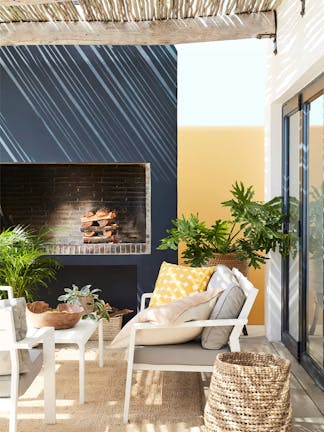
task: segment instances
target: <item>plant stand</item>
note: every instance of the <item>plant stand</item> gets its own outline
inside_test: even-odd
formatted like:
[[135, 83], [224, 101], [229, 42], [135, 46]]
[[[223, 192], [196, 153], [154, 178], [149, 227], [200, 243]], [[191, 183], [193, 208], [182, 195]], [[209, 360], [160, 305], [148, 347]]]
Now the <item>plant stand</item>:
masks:
[[291, 432], [291, 427], [292, 414], [290, 400], [289, 382], [290, 362], [273, 354], [241, 352], [220, 353], [216, 358], [207, 402], [204, 415], [206, 432]]

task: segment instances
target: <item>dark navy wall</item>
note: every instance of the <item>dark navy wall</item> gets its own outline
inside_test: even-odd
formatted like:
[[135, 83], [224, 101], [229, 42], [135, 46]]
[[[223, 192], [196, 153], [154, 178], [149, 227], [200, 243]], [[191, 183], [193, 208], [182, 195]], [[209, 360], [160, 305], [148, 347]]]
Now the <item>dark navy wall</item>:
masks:
[[103, 289], [109, 278], [109, 266], [114, 266], [114, 280], [116, 280], [116, 265], [121, 267], [120, 283], [110, 287], [106, 296], [113, 304], [112, 291], [123, 289], [123, 265], [136, 266], [137, 287], [125, 289], [125, 306], [132, 307], [128, 300], [136, 291], [138, 299], [142, 292], [151, 291], [162, 260], [176, 262], [176, 253], [156, 251], [156, 246], [177, 213], [177, 58], [175, 48], [169, 46], [137, 47], [85, 46], [1, 47], [1, 162], [150, 162], [152, 181], [152, 255], [131, 256], [61, 256], [61, 262], [67, 266], [106, 266], [107, 272], [100, 271], [102, 278], [101, 284]]

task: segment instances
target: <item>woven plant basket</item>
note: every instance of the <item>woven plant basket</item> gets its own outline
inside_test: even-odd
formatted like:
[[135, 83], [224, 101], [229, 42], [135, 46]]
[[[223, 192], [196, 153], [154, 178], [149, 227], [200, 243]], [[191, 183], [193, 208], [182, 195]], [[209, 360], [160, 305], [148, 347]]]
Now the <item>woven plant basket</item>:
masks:
[[242, 261], [238, 259], [235, 253], [230, 253], [226, 254], [216, 254], [208, 261], [206, 265], [208, 266], [212, 266], [220, 264], [222, 264], [230, 268], [231, 269], [235, 267], [236, 268], [245, 276], [247, 277], [248, 276], [249, 266], [248, 268], [249, 261], [247, 260]]
[[[122, 322], [123, 318], [122, 316], [117, 316], [115, 317], [111, 317], [109, 321], [108, 322], [105, 318], [103, 324], [103, 337], [105, 341], [110, 341], [114, 339], [115, 337], [119, 332], [122, 326]], [[90, 340], [97, 340], [98, 338], [98, 330], [96, 330], [90, 338]]]
[[273, 354], [263, 353], [229, 352], [219, 354], [216, 358], [204, 415], [205, 427], [205, 432], [290, 432], [292, 415], [290, 402], [289, 383], [290, 362]]

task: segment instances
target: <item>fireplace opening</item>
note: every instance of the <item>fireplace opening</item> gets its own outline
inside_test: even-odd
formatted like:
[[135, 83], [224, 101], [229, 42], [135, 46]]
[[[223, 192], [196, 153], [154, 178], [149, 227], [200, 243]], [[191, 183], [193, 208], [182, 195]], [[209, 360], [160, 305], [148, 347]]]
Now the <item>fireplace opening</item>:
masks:
[[51, 241], [48, 247], [48, 253], [61, 255], [86, 254], [150, 254], [151, 242], [150, 209], [151, 203], [150, 164], [140, 163], [1, 163], [0, 168], [1, 183], [0, 193], [2, 225], [28, 225], [37, 229], [44, 227], [50, 231]]

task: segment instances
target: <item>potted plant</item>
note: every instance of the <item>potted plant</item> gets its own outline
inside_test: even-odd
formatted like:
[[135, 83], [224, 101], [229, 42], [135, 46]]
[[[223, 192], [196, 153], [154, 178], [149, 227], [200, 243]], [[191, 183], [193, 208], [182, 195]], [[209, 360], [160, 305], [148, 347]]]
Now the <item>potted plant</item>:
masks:
[[65, 294], [58, 297], [58, 300], [64, 302], [72, 304], [76, 304], [83, 307], [85, 311], [85, 313], [82, 318], [85, 319], [89, 318], [99, 320], [104, 318], [109, 321], [110, 317], [109, 312], [113, 311], [109, 304], [104, 301], [105, 300], [100, 299], [98, 293], [102, 290], [98, 289], [91, 289], [91, 285], [86, 285], [80, 289], [76, 284], [72, 284], [72, 288], [64, 288]]
[[12, 286], [15, 297], [25, 297], [28, 302], [33, 301], [37, 292], [40, 287], [46, 287], [49, 280], [55, 279], [57, 270], [61, 267], [58, 261], [50, 257], [46, 256], [46, 245], [48, 245], [48, 231], [44, 230], [36, 231], [29, 227], [19, 225], [3, 230], [0, 234], [0, 285], [7, 285]]
[[233, 257], [237, 260], [246, 262], [249, 267], [259, 268], [267, 259], [266, 255], [269, 251], [278, 249], [280, 253], [284, 255], [288, 253], [291, 242], [291, 235], [282, 233], [282, 225], [284, 218], [282, 211], [282, 197], [277, 197], [267, 202], [254, 201], [254, 191], [252, 186], [246, 187], [241, 183], [235, 182], [231, 191], [232, 199], [221, 203], [230, 209], [232, 220], [224, 220], [218, 219], [208, 228], [205, 222], [200, 220], [198, 216], [191, 214], [188, 218], [182, 217], [172, 221], [174, 227], [167, 230], [168, 236], [162, 239], [158, 249], [162, 250], [169, 249], [177, 250], [180, 243], [184, 244], [184, 250], [182, 254], [185, 263], [194, 266], [208, 265], [220, 262], [219, 257]]
[[[103, 328], [104, 340], [112, 340], [121, 329], [123, 316], [132, 313], [134, 310], [124, 309], [120, 309], [111, 306], [102, 299], [99, 298], [100, 289], [91, 289], [91, 285], [86, 285], [80, 289], [76, 284], [72, 284], [72, 288], [64, 288], [65, 294], [58, 297], [58, 300], [68, 303], [77, 304], [83, 307], [86, 312], [81, 319], [87, 319], [87, 318], [99, 320], [101, 319], [105, 319]], [[97, 338], [96, 333], [90, 337], [90, 341]]]

